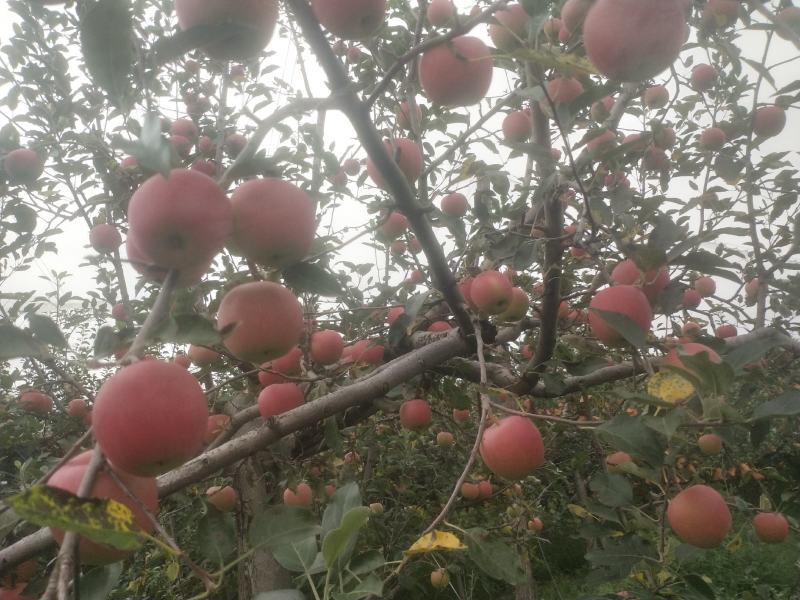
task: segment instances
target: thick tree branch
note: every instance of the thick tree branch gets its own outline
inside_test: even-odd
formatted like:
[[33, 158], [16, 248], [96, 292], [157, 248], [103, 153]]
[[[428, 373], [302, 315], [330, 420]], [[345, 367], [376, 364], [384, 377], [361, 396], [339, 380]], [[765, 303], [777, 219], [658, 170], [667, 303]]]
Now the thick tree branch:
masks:
[[340, 60], [335, 56], [311, 10], [310, 5], [304, 0], [286, 0], [309, 45], [314, 52], [327, 76], [333, 93], [341, 98], [340, 107], [350, 121], [362, 145], [384, 179], [388, 190], [394, 199], [400, 211], [405, 215], [425, 254], [431, 271], [433, 282], [444, 297], [463, 332], [471, 332], [472, 326], [471, 319], [453, 274], [449, 268], [447, 260], [428, 220], [425, 210], [418, 202], [413, 190], [395, 162], [389, 154], [371, 119], [369, 106], [359, 98]]

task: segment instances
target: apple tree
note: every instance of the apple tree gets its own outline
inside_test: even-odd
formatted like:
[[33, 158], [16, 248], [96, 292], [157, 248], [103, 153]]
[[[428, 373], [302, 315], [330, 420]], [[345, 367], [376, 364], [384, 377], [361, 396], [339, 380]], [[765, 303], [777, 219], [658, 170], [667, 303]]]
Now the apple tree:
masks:
[[4, 37], [0, 51], [0, 540], [0, 598], [235, 598], [263, 600], [401, 598], [786, 598], [797, 594], [800, 378], [798, 150], [800, 7], [787, 0], [501, 0], [469, 6], [449, 0], [135, 0], [11, 0], [0, 11]]

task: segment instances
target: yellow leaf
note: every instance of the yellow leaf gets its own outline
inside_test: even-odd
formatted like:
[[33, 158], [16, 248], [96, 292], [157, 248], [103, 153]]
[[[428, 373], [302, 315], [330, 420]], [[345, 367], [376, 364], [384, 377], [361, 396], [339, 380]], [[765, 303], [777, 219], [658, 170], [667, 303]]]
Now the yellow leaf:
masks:
[[736, 553], [743, 546], [743, 542], [741, 534], [737, 532], [737, 534], [726, 546], [727, 550], [732, 553]]
[[432, 532], [421, 536], [404, 554], [411, 555], [428, 553], [436, 551], [443, 551], [464, 550], [467, 548], [456, 535], [438, 530]]
[[647, 386], [648, 393], [657, 398], [665, 402], [672, 404], [677, 404], [686, 401], [695, 391], [693, 385], [686, 379], [674, 371], [665, 371], [657, 372], [649, 378]]
[[546, 49], [542, 48], [538, 49], [521, 49], [516, 51], [511, 55], [515, 58], [530, 62], [536, 63], [544, 67], [550, 68], [554, 68], [560, 72], [567, 74], [582, 75], [597, 74], [596, 70], [592, 64], [584, 58], [574, 54], [562, 53], [551, 47]]
[[180, 564], [176, 561], [171, 561], [167, 568], [166, 573], [168, 579], [173, 582], [177, 579], [180, 573]]
[[590, 516], [590, 513], [583, 507], [579, 505], [573, 504], [568, 504], [567, 507], [574, 515], [580, 518], [586, 518]]

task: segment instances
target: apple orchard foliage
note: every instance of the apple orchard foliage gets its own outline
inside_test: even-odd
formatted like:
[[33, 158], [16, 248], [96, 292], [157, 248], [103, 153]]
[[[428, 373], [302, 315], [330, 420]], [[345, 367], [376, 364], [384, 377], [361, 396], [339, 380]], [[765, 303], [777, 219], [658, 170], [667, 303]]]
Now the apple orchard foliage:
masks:
[[[462, 5], [371, 0], [209, 1], [85, 0], [70, 5], [10, 0], [11, 34], [0, 50], [0, 388], [1, 491], [15, 509], [0, 512], [2, 599], [36, 596], [68, 598], [70, 579], [44, 527], [81, 531], [80, 597], [238, 598], [789, 598], [796, 585], [800, 440], [797, 433], [800, 282], [797, 277], [798, 161], [796, 146], [800, 9], [785, 0], [580, 0]], [[90, 425], [111, 464], [94, 476], [97, 499], [75, 499], [92, 453], [82, 453], [37, 487]], [[156, 523], [118, 487], [123, 480], [164, 528], [134, 553], [107, 546], [141, 541], [130, 521], [151, 532]], [[77, 272], [95, 277], [85, 295], [71, 289]]]

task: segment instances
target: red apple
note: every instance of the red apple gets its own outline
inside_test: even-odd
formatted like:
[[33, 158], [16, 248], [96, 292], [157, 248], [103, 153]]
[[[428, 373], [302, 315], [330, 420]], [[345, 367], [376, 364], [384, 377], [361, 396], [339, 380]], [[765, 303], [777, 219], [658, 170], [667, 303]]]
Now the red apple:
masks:
[[496, 422], [485, 430], [480, 445], [480, 453], [484, 463], [497, 476], [512, 480], [521, 479], [528, 475], [544, 463], [544, 447], [539, 430], [531, 421], [524, 417], [515, 415], [503, 418]]
[[558, 18], [550, 18], [545, 20], [542, 26], [542, 32], [549, 40], [554, 41], [558, 40], [559, 33], [564, 23]]
[[486, 95], [492, 80], [493, 65], [490, 52], [484, 43], [479, 38], [468, 36], [461, 36], [424, 51], [419, 64], [419, 76], [422, 89], [431, 101], [446, 106], [465, 106], [478, 103]]
[[175, 364], [156, 360], [142, 360], [120, 370], [103, 383], [97, 394], [92, 413], [92, 420], [95, 437], [109, 460], [115, 467], [137, 476], [156, 476], [182, 464], [194, 456], [202, 447], [207, 428], [208, 412], [206, 398], [197, 380], [183, 368]]
[[654, 127], [653, 140], [654, 145], [662, 149], [668, 149], [673, 147], [677, 140], [676, 134], [673, 127], [664, 127], [659, 125], [656, 129]]
[[287, 488], [284, 490], [283, 497], [284, 504], [288, 506], [301, 507], [309, 507], [312, 502], [312, 489], [307, 483], [301, 482], [296, 486], [294, 490]]
[[335, 36], [348, 40], [360, 40], [372, 36], [385, 21], [386, 0], [312, 0], [311, 4], [314, 14], [322, 25]]
[[67, 411], [68, 416], [75, 418], [83, 418], [87, 413], [89, 409], [86, 400], [82, 398], [77, 398], [70, 400], [67, 404], [66, 413]]
[[119, 248], [122, 243], [122, 238], [117, 228], [112, 225], [103, 223], [96, 225], [91, 228], [89, 235], [90, 244], [98, 253], [112, 253]]
[[436, 440], [437, 445], [441, 447], [447, 447], [453, 445], [455, 441], [455, 439], [452, 433], [445, 431], [441, 431], [437, 433]]
[[210, 156], [214, 156], [216, 152], [216, 144], [210, 137], [206, 136], [201, 136], [197, 143], [197, 148], [200, 153], [204, 155]]
[[129, 316], [126, 308], [123, 303], [117, 303], [112, 306], [110, 313], [111, 312], [112, 319], [113, 318], [120, 321], [125, 321], [129, 320]]
[[2, 166], [9, 181], [13, 184], [32, 184], [41, 176], [44, 170], [44, 165], [42, 160], [37, 153], [32, 150], [23, 148], [18, 148], [5, 155], [2, 159]]
[[30, 413], [45, 414], [51, 411], [53, 407], [53, 401], [50, 396], [37, 390], [28, 390], [21, 393], [19, 401], [25, 411]]
[[752, 520], [752, 524], [756, 534], [759, 539], [764, 542], [777, 543], [784, 541], [788, 537], [789, 531], [789, 525], [787, 520], [781, 513], [773, 512], [769, 513], [763, 512], [754, 516]]
[[682, 306], [686, 309], [693, 309], [697, 308], [700, 304], [702, 300], [701, 296], [695, 289], [689, 288], [684, 291], [682, 299]]
[[513, 288], [506, 277], [497, 270], [482, 271], [473, 281], [470, 290], [470, 299], [480, 311], [492, 315], [501, 313], [508, 309], [513, 297]]
[[646, 88], [643, 99], [646, 108], [655, 109], [661, 108], [667, 105], [669, 101], [669, 93], [666, 87], [662, 85], [657, 85]]
[[207, 420], [206, 431], [204, 441], [206, 444], [210, 444], [215, 439], [225, 430], [230, 426], [231, 420], [230, 416], [223, 414], [211, 414]]
[[660, 294], [670, 282], [669, 274], [666, 267], [662, 267], [658, 269], [653, 269], [645, 273], [643, 279], [642, 291], [648, 299], [651, 304], [655, 304]]
[[183, 137], [193, 142], [197, 139], [198, 133], [197, 127], [192, 120], [182, 118], [174, 121], [170, 126], [169, 131], [171, 135]]
[[712, 433], [708, 433], [699, 437], [697, 443], [702, 453], [708, 455], [717, 455], [722, 451], [723, 445], [723, 440], [719, 435]]
[[401, 405], [399, 413], [402, 426], [408, 429], [417, 430], [425, 429], [430, 425], [432, 417], [432, 413], [430, 405], [425, 400], [419, 399], [407, 400]]
[[717, 491], [705, 485], [694, 485], [678, 493], [669, 503], [667, 511], [667, 519], [671, 528], [683, 542], [697, 547], [709, 549], [718, 546], [723, 540], [730, 529], [732, 522], [731, 514], [725, 501]]
[[569, 77], [558, 77], [547, 82], [546, 87], [547, 93], [551, 101], [556, 104], [569, 103], [574, 100], [584, 92], [582, 84], [576, 79]]
[[[392, 158], [406, 178], [410, 185], [414, 185], [421, 174], [423, 169], [423, 163], [422, 156], [416, 143], [410, 139], [404, 138], [393, 138], [395, 139], [383, 141], [386, 152], [390, 158]], [[377, 186], [385, 190], [387, 185], [382, 174], [371, 158], [367, 158], [367, 171], [370, 177]]]
[[738, 18], [739, 14], [741, 0], [708, 0], [708, 1], [702, 12], [702, 23], [706, 28], [715, 29], [723, 29], [734, 24]]
[[224, 147], [226, 152], [229, 157], [234, 158], [238, 156], [245, 148], [248, 142], [247, 136], [237, 133], [231, 133], [225, 138]]
[[664, 171], [668, 169], [670, 164], [669, 159], [664, 150], [654, 145], [647, 147], [642, 162], [642, 168], [646, 171]]
[[519, 3], [510, 4], [494, 13], [494, 19], [498, 22], [489, 24], [489, 35], [496, 48], [505, 52], [509, 52], [527, 43], [529, 17], [522, 6]]
[[586, 145], [587, 151], [593, 156], [611, 149], [617, 145], [617, 137], [615, 133], [607, 128], [603, 128], [590, 133], [591, 137], [587, 138]]
[[563, 5], [561, 9], [560, 16], [563, 27], [570, 35], [578, 29], [583, 23], [591, 7], [592, 0], [567, 0]]
[[260, 393], [257, 400], [258, 404], [259, 412], [264, 419], [285, 413], [304, 404], [305, 401], [302, 389], [296, 383], [275, 383], [264, 388]]
[[666, 69], [676, 60], [685, 40], [686, 28], [686, 17], [680, 0], [597, 0], [587, 14], [583, 26], [583, 39], [588, 59], [600, 72], [610, 78], [622, 81], [641, 81], [651, 78]]
[[156, 265], [163, 268], [184, 269], [208, 262], [222, 249], [232, 230], [232, 212], [230, 203], [219, 185], [211, 178], [195, 170], [174, 169], [166, 179], [160, 174], [154, 175], [139, 187], [131, 198], [128, 208], [129, 231], [128, 240], [134, 239], [134, 246]]
[[535, 532], [535, 533], [539, 533], [543, 530], [544, 526], [543, 522], [538, 516], [528, 521], [528, 529]]
[[632, 462], [632, 457], [627, 453], [622, 451], [618, 451], [611, 454], [606, 457], [606, 461], [607, 465], [612, 466], [619, 466], [628, 462]]
[[613, 97], [609, 96], [606, 96], [601, 99], [593, 103], [590, 110], [590, 117], [597, 122], [602, 122], [609, 118], [611, 110], [615, 102]]
[[127, 172], [131, 172], [137, 170], [139, 166], [138, 161], [135, 157], [131, 156], [126, 156], [119, 164], [119, 169]]
[[460, 491], [461, 495], [466, 499], [471, 500], [475, 500], [480, 498], [480, 489], [478, 484], [466, 482], [462, 484]]
[[[153, 526], [146, 514], [117, 484], [108, 473], [101, 470], [98, 475], [88, 495], [93, 498], [112, 499], [124, 505], [132, 511], [135, 525], [146, 532], [152, 532]], [[47, 486], [76, 494], [92, 456], [92, 451], [86, 451], [69, 460], [56, 471], [47, 481]], [[141, 502], [152, 515], [158, 511], [158, 495], [155, 479], [139, 477], [117, 470], [116, 475]], [[79, 548], [79, 557], [82, 564], [101, 565], [119, 561], [132, 553], [120, 550], [80, 537]], [[64, 532], [57, 529], [50, 529], [59, 544], [63, 541]]]
[[277, 383], [282, 383], [288, 380], [281, 375], [296, 376], [301, 373], [301, 362], [303, 354], [301, 349], [296, 346], [285, 354], [269, 362], [263, 363], [260, 367], [268, 371], [259, 371], [258, 376], [259, 381], [263, 386], [267, 386]]
[[441, 209], [444, 214], [451, 217], [459, 218], [464, 216], [469, 210], [469, 204], [466, 198], [462, 193], [454, 192], [443, 197], [441, 201]]
[[210, 57], [220, 60], [243, 60], [257, 55], [270, 41], [278, 18], [278, 2], [274, 0], [175, 0], [175, 10], [180, 28], [185, 30], [200, 26], [222, 26], [228, 23], [241, 26], [240, 30], [233, 31], [224, 37], [214, 36], [213, 41], [203, 46], [202, 50]]
[[207, 501], [218, 510], [221, 512], [230, 512], [235, 508], [237, 500], [237, 492], [230, 486], [211, 486], [206, 491]]
[[357, 363], [362, 363], [370, 365], [378, 365], [382, 363], [384, 358], [385, 348], [381, 345], [372, 340], [366, 339], [361, 339], [344, 348], [342, 358], [348, 362]]
[[736, 337], [738, 334], [737, 330], [735, 326], [730, 324], [723, 324], [716, 328], [715, 333], [716, 337], [723, 339], [732, 337]]
[[324, 489], [327, 497], [330, 498], [333, 496], [336, 491], [336, 487], [334, 485], [330, 484], [326, 484]]
[[337, 331], [329, 330], [323, 330], [312, 333], [310, 340], [309, 353], [313, 361], [325, 365], [329, 365], [335, 363], [341, 358], [344, 346], [342, 336]]
[[430, 581], [432, 586], [437, 589], [442, 589], [446, 588], [449, 584], [450, 579], [448, 571], [444, 568], [439, 568], [434, 570], [430, 574]]
[[721, 149], [727, 141], [727, 137], [723, 130], [717, 127], [711, 127], [702, 131], [699, 137], [698, 144], [701, 149], [711, 151], [716, 151]]
[[171, 135], [169, 138], [169, 143], [179, 158], [184, 158], [184, 159], [188, 157], [191, 151], [192, 141], [185, 137], [178, 135]]
[[446, 321], [434, 321], [427, 329], [428, 332], [443, 332], [451, 330], [451, 325]]
[[441, 27], [446, 25], [451, 22], [456, 12], [452, 0], [431, 0], [427, 7], [426, 14], [428, 20], [431, 25], [435, 27]]
[[491, 497], [493, 493], [493, 487], [490, 481], [486, 480], [482, 480], [478, 483], [479, 493], [481, 499], [487, 499]]
[[188, 356], [192, 363], [201, 368], [208, 366], [219, 360], [221, 355], [212, 349], [201, 346], [194, 345], [190, 345], [188, 352]]
[[242, 184], [232, 195], [231, 204], [233, 211], [233, 227], [232, 246], [248, 258], [260, 264], [281, 268], [296, 263], [308, 254], [314, 239], [316, 224], [313, 203], [304, 191], [290, 183], [278, 178], [252, 179]]
[[784, 109], [776, 105], [759, 107], [755, 112], [753, 119], [753, 132], [759, 137], [767, 138], [776, 136], [782, 132], [786, 124], [786, 115]]
[[387, 315], [387, 324], [392, 325], [402, 314], [406, 313], [404, 307], [399, 306], [397, 307], [393, 307], [388, 310]]
[[502, 123], [502, 129], [505, 141], [511, 143], [521, 143], [529, 139], [533, 131], [532, 122], [528, 114], [523, 111], [514, 111], [506, 115]]
[[404, 215], [398, 212], [391, 212], [381, 225], [379, 231], [384, 239], [391, 240], [396, 238], [408, 230], [408, 220]]
[[223, 343], [230, 352], [239, 359], [257, 364], [282, 356], [298, 343], [303, 333], [304, 327], [302, 309], [295, 295], [286, 288], [273, 282], [259, 281], [240, 285], [228, 291], [222, 299], [217, 314], [218, 329], [223, 330], [233, 326], [233, 331], [224, 338]]
[[218, 169], [217, 164], [209, 160], [197, 159], [192, 162], [190, 169], [198, 171], [210, 177], [214, 177], [218, 174]]
[[[399, 128], [405, 130], [411, 130], [412, 126], [409, 102], [404, 100], [400, 103], [395, 112], [396, 123]], [[416, 121], [418, 124], [422, 122], [423, 114], [419, 105], [415, 103], [415, 109]]]
[[454, 408], [452, 412], [454, 420], [458, 422], [466, 422], [470, 420], [470, 413], [469, 409], [456, 409]]
[[756, 299], [760, 286], [760, 281], [758, 277], [754, 277], [749, 281], [745, 284], [744, 288], [745, 294], [749, 299]]
[[703, 63], [694, 66], [690, 75], [690, 85], [695, 91], [702, 92], [706, 91], [712, 88], [718, 76], [718, 72], [713, 66]]
[[591, 309], [617, 313], [625, 316], [639, 326], [645, 335], [649, 330], [652, 319], [652, 311], [648, 299], [639, 288], [629, 285], [616, 285], [597, 292], [590, 303], [588, 319], [590, 328], [594, 336], [606, 344], [617, 344], [625, 339], [597, 313]]

